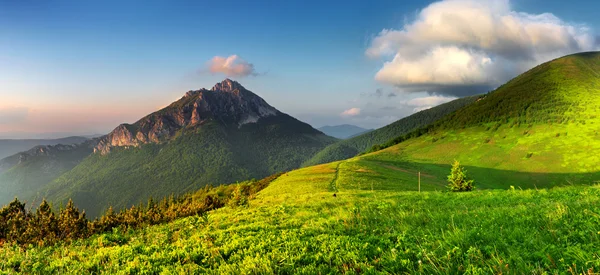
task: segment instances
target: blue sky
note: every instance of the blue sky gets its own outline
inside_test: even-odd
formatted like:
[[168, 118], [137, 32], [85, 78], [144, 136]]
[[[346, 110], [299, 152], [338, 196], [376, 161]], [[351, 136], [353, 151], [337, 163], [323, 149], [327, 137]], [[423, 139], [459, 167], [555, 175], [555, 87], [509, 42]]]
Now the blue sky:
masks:
[[[513, 1], [487, 1], [497, 7], [491, 9], [469, 6], [473, 0], [451, 0], [436, 4], [430, 1], [177, 1], [0, 1], [0, 137], [34, 137], [70, 134], [106, 133], [122, 122], [131, 122], [174, 101], [190, 89], [209, 88], [226, 77], [224, 73], [209, 73], [209, 63], [215, 56], [228, 57], [236, 54], [242, 64], [252, 64], [254, 75], [229, 75], [264, 98], [273, 106], [315, 126], [348, 123], [371, 128], [380, 127], [419, 110], [471, 93], [484, 92], [530, 67], [561, 54], [597, 49], [595, 27], [600, 23], [595, 13], [600, 5], [589, 0], [576, 5], [562, 1], [517, 0]], [[549, 24], [556, 37], [541, 37], [556, 47], [550, 51], [528, 40], [522, 43], [509, 35], [486, 44], [483, 39], [464, 41], [457, 35], [451, 39], [420, 25], [419, 20], [426, 22], [440, 12], [463, 10], [473, 12], [505, 15], [520, 23], [530, 37], [538, 36], [540, 25]], [[464, 34], [464, 25], [446, 23], [447, 33]], [[449, 55], [464, 58], [466, 63], [457, 64], [438, 58]], [[532, 52], [524, 63], [511, 57]], [[489, 29], [481, 29], [470, 36], [480, 36]], [[427, 55], [414, 49], [429, 49]], [[500, 21], [490, 20], [491, 27]], [[540, 16], [550, 12], [554, 17]], [[566, 45], [563, 40], [577, 42]]]

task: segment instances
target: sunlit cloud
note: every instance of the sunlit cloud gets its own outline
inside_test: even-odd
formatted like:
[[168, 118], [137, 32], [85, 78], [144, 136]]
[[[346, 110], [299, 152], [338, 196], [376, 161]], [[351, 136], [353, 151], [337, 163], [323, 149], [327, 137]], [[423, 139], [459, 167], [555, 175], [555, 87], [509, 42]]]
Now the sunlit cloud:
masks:
[[361, 109], [359, 108], [351, 108], [347, 110], [346, 110], [341, 113], [341, 116], [349, 117], [354, 116], [356, 116], [360, 114], [361, 113]]
[[211, 73], [215, 74], [220, 73], [225, 75], [229, 77], [244, 77], [252, 75], [254, 76], [258, 75], [255, 71], [254, 65], [246, 61], [237, 55], [232, 55], [228, 57], [216, 56], [211, 59], [208, 64], [208, 69]]
[[400, 87], [403, 91], [414, 92], [426, 91], [432, 93], [463, 96], [462, 95], [485, 92], [487, 88], [495, 87], [538, 64], [567, 54], [598, 49], [597, 37], [588, 26], [565, 22], [551, 13], [531, 14], [513, 10], [508, 0], [446, 0], [431, 4], [419, 12], [415, 20], [408, 23], [399, 29], [384, 29], [373, 39], [366, 53], [369, 57], [387, 60], [375, 76], [375, 80]]

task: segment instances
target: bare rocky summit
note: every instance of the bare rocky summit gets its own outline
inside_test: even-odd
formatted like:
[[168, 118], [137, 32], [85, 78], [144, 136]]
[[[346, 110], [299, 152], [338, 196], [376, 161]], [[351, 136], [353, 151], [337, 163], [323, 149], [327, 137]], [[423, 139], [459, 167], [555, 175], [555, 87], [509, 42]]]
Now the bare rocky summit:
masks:
[[123, 124], [114, 129], [111, 133], [99, 139], [94, 151], [105, 155], [114, 147], [126, 147], [131, 146], [135, 147], [149, 143], [159, 143], [167, 141], [174, 137], [180, 130], [188, 128], [198, 127], [211, 120], [216, 121], [228, 126], [239, 127], [245, 124], [258, 122], [262, 118], [283, 114], [260, 97], [245, 88], [239, 83], [230, 79], [226, 79], [209, 90], [207, 89], [193, 90], [186, 93], [182, 98], [163, 109], [151, 114], [132, 124]]

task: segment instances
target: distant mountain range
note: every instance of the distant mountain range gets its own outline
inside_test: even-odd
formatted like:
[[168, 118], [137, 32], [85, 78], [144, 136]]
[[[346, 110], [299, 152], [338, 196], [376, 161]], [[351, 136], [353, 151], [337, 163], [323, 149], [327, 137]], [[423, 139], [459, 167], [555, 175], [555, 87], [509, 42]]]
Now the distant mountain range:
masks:
[[64, 144], [62, 145], [78, 144], [88, 140], [88, 137], [74, 136], [73, 137], [69, 137], [57, 139], [0, 139], [0, 159], [10, 156], [19, 152], [25, 151], [30, 149], [36, 146], [45, 145], [51, 145]]
[[3, 171], [0, 175], [0, 189], [5, 190], [0, 197], [0, 203], [5, 203], [16, 195], [27, 200], [44, 197], [56, 202], [62, 202], [71, 198], [90, 215], [97, 215], [111, 205], [118, 209], [131, 206], [152, 197], [158, 198], [197, 189], [210, 184], [215, 185], [262, 177], [296, 168], [313, 155], [337, 140], [278, 110], [237, 82], [228, 79], [209, 89], [203, 89], [187, 92], [181, 99], [133, 124], [122, 124], [107, 135], [70, 147], [45, 146], [4, 159]]
[[374, 129], [366, 129], [355, 125], [343, 124], [344, 125], [328, 126], [324, 126], [317, 129], [321, 131], [327, 135], [340, 139], [345, 139], [353, 137], [373, 130]]

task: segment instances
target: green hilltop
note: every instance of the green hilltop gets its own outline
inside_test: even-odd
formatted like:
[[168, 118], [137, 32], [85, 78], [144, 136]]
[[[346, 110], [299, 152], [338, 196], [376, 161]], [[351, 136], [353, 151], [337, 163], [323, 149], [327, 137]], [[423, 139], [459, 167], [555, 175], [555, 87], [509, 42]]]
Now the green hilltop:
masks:
[[444, 182], [447, 169], [452, 161], [456, 159], [469, 168], [481, 188], [505, 188], [511, 185], [529, 188], [574, 184], [590, 184], [600, 180], [600, 156], [593, 152], [600, 152], [600, 119], [597, 115], [600, 109], [600, 53], [584, 53], [564, 57], [543, 64], [519, 76], [473, 103], [427, 126], [392, 140], [372, 149], [388, 148], [365, 156], [358, 161], [382, 162], [414, 172], [420, 170], [432, 176], [431, 181]]

